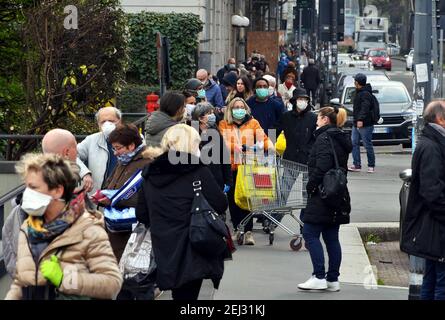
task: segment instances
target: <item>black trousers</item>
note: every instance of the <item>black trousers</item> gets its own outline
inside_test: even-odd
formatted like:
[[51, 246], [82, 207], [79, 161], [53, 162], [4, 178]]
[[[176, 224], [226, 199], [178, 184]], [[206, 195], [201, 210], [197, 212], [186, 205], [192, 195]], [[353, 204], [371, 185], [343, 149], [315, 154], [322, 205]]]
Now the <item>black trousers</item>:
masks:
[[202, 285], [203, 279], [199, 279], [187, 283], [180, 287], [173, 289], [172, 290], [172, 296], [173, 300], [197, 300], [199, 295], [200, 290]]
[[312, 104], [315, 105], [316, 103], [316, 89], [312, 88], [306, 88], [307, 96], [308, 94], [311, 99]]
[[[227, 194], [228, 198], [231, 220], [235, 231], [239, 224], [250, 212], [250, 211], [242, 209], [236, 205], [234, 196], [235, 192], [235, 187], [232, 187]], [[248, 231], [252, 231], [253, 227], [253, 223], [252, 219], [250, 219], [246, 226], [244, 231], [246, 232]], [[236, 181], [237, 171], [232, 171], [233, 180], [234, 182], [234, 186], [236, 186]]]

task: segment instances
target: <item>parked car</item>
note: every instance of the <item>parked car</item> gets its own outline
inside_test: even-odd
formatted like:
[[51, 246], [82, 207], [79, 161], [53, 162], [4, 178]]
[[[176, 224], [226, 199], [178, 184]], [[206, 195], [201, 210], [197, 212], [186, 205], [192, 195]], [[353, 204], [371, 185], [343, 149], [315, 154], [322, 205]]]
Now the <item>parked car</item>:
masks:
[[379, 70], [366, 70], [354, 68], [348, 68], [346, 69], [342, 69], [338, 75], [336, 89], [334, 93], [334, 98], [339, 98], [341, 95], [345, 86], [349, 85], [354, 84], [354, 76], [358, 73], [362, 73], [366, 75], [368, 81], [388, 81], [390, 80], [388, 76], [385, 71]]
[[385, 48], [376, 48], [378, 49], [374, 49], [370, 50], [367, 56], [369, 61], [373, 64], [374, 68], [375, 69], [379, 68], [383, 68], [387, 70], [387, 71], [391, 71], [392, 67], [392, 64], [391, 59], [388, 54]]
[[408, 55], [405, 55], [406, 61], [406, 70], [409, 71], [413, 71], [413, 65], [414, 51], [415, 50], [411, 49]]
[[394, 43], [388, 43], [387, 46], [387, 52], [389, 56], [393, 56], [401, 54], [400, 53], [400, 46]]
[[[380, 114], [383, 121], [381, 124], [374, 125], [373, 142], [377, 144], [389, 144], [387, 145], [401, 144], [406, 148], [410, 148], [412, 135], [413, 120], [416, 115], [414, 106], [408, 91], [402, 82], [394, 81], [368, 81], [371, 85], [373, 89], [373, 93], [379, 102], [380, 108]], [[345, 130], [352, 130], [353, 120], [353, 101], [356, 91], [354, 84], [349, 84], [344, 87], [341, 97], [330, 100], [331, 104], [343, 106], [347, 111], [348, 115], [348, 119], [345, 125]]]

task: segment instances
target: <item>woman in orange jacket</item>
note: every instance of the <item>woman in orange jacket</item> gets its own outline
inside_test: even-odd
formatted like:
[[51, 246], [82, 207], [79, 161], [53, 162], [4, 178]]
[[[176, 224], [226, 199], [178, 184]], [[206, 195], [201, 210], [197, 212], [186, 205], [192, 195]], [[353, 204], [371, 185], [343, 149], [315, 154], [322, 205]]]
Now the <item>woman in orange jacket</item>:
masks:
[[[224, 120], [220, 121], [219, 125], [219, 129], [230, 151], [230, 158], [234, 185], [236, 185], [236, 181], [238, 165], [242, 163], [242, 154], [248, 149], [254, 148], [267, 150], [272, 144], [258, 122], [251, 115], [250, 109], [246, 102], [241, 98], [234, 98], [228, 106], [224, 116]], [[236, 205], [234, 195], [234, 188], [231, 188], [227, 194], [229, 202], [230, 214], [234, 229], [236, 231], [239, 224], [250, 211], [242, 209]], [[252, 234], [253, 223], [251, 218], [245, 228], [244, 244], [251, 245], [255, 244]], [[237, 241], [240, 235], [239, 231], [234, 232], [234, 241]]]

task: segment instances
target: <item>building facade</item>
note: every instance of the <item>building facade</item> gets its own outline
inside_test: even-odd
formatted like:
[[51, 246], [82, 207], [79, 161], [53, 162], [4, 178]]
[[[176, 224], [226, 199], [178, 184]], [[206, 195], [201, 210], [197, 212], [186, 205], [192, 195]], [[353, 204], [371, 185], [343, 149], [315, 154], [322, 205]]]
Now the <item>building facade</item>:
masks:
[[235, 0], [122, 0], [121, 4], [124, 11], [130, 13], [137, 13], [143, 11], [166, 13], [192, 13], [198, 15], [204, 24], [203, 29], [200, 35], [200, 43], [198, 64], [199, 68], [204, 68], [215, 74], [218, 69], [225, 64], [229, 57], [235, 56], [236, 52], [234, 38], [235, 34], [231, 24], [231, 18], [234, 13]]

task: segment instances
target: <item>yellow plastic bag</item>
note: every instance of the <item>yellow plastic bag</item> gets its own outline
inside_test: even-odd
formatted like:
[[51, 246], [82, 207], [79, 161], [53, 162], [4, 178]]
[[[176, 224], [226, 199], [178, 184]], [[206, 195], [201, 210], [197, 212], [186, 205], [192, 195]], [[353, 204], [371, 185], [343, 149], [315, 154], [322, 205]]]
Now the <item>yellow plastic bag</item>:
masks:
[[283, 131], [279, 136], [276, 143], [275, 148], [277, 152], [280, 156], [282, 156], [286, 148], [286, 141]]
[[276, 172], [275, 168], [258, 165], [239, 165], [237, 174], [234, 197], [235, 199], [235, 203], [241, 208], [245, 210], [255, 210], [259, 208], [272, 205], [276, 199]]

